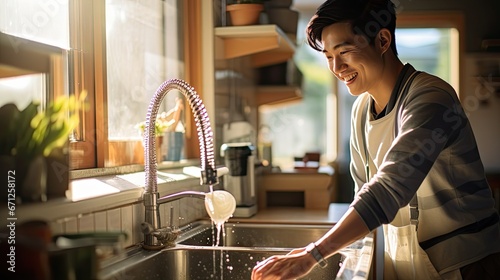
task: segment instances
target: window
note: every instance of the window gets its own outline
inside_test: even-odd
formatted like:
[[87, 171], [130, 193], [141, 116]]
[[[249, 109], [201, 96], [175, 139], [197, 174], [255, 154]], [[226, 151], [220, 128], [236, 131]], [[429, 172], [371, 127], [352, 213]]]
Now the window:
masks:
[[[73, 136], [76, 141], [70, 144], [70, 169], [76, 169], [136, 164], [142, 164], [143, 156], [141, 136], [135, 125], [145, 120], [150, 99], [162, 82], [170, 78], [185, 78], [184, 53], [184, 6], [189, 4], [193, 8], [198, 1], [166, 0], [109, 0], [103, 1], [81, 0], [5, 0], [0, 3], [0, 32], [9, 34], [65, 49], [66, 67], [63, 71], [68, 81], [62, 81], [65, 94], [78, 94], [85, 89], [88, 93], [88, 110], [80, 113], [81, 125]], [[0, 105], [9, 102], [15, 102], [21, 109], [34, 98], [43, 101], [51, 98], [45, 73], [13, 78], [4, 78], [0, 79]], [[169, 94], [161, 105], [160, 112], [172, 108], [175, 103], [176, 94]], [[7, 90], [10, 94], [1, 94]]]
[[[304, 76], [302, 87], [303, 98], [301, 102], [281, 105], [260, 106], [259, 111], [261, 124], [269, 126], [272, 137], [272, 156], [273, 165], [279, 166], [283, 169], [294, 168], [294, 157], [302, 157], [307, 152], [320, 152], [322, 155], [321, 159], [323, 163], [334, 161], [337, 155], [336, 142], [336, 126], [335, 117], [331, 114], [336, 111], [336, 97], [333, 92], [333, 77], [328, 69], [323, 55], [317, 52], [304, 43], [305, 37], [304, 32], [298, 32], [296, 41], [301, 42], [297, 48], [294, 58], [295, 63]], [[304, 30], [310, 18], [307, 14], [301, 13], [299, 19], [298, 30]]]
[[0, 2], [0, 32], [14, 35], [18, 37], [24, 38], [50, 45], [66, 48], [70, 48], [69, 33], [69, 0], [47, 0], [43, 1], [29, 0], [4, 0]]
[[454, 28], [398, 28], [396, 31], [396, 41], [399, 57], [403, 63], [407, 62], [413, 65], [416, 69], [433, 74], [443, 79], [452, 85], [458, 93], [457, 75], [459, 56], [456, 50], [458, 46], [458, 31]]
[[[144, 120], [150, 100], [158, 86], [168, 78], [183, 77], [182, 73], [183, 63], [178, 45], [169, 42], [182, 42], [178, 29], [176, 8], [176, 3], [166, 3], [162, 1], [147, 1], [107, 0], [106, 5], [106, 45], [107, 85], [108, 99], [113, 105], [108, 108], [108, 129], [109, 139], [138, 139], [139, 135], [133, 125]], [[165, 24], [166, 18], [170, 20]]]
[[[107, 77], [108, 123], [109, 155], [105, 166], [113, 166], [136, 163], [142, 163], [141, 135], [136, 125], [140, 122], [144, 122], [151, 98], [162, 82], [170, 78], [183, 78], [183, 68], [182, 49], [179, 44], [174, 43], [183, 41], [178, 10], [180, 10], [182, 1], [154, 1], [106, 0], [106, 55]], [[166, 111], [174, 107], [176, 94], [169, 93], [163, 102], [159, 112]], [[132, 148], [124, 158], [123, 149], [127, 146]]]
[[[350, 160], [349, 147], [351, 108], [355, 99], [343, 84], [338, 82], [328, 70], [324, 57], [303, 43], [298, 47], [294, 60], [304, 75], [303, 100], [298, 104], [290, 104], [278, 107], [264, 107], [259, 110], [261, 123], [269, 126], [273, 136], [273, 164], [279, 166], [283, 169], [291, 169], [294, 165], [294, 157], [300, 157], [309, 151], [320, 151], [322, 164], [336, 161], [344, 172], [349, 171], [348, 164]], [[409, 62], [416, 68], [436, 75], [447, 81], [459, 92], [459, 29], [461, 29], [462, 20], [460, 15], [409, 15], [400, 16], [396, 33], [396, 42], [400, 58], [404, 63]], [[311, 17], [302, 12], [299, 21], [299, 30], [303, 30]], [[304, 41], [304, 32], [298, 32], [298, 42]]]

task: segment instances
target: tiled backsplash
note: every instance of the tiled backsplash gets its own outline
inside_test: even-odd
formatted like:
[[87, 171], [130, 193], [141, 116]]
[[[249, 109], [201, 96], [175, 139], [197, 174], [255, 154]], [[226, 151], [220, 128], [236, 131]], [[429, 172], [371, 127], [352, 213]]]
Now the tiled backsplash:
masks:
[[[128, 236], [125, 246], [126, 247], [143, 242], [143, 235], [141, 231], [140, 225], [144, 220], [144, 207], [142, 201], [134, 202], [107, 209], [85, 213], [81, 213], [49, 221], [51, 229], [53, 235], [77, 233], [102, 232], [108, 232], [119, 231], [126, 232]], [[160, 205], [160, 217], [162, 226], [173, 225], [179, 227], [185, 226], [194, 221], [207, 217], [203, 199], [194, 198], [183, 198], [178, 200]], [[164, 195], [186, 190], [192, 190], [205, 191], [206, 186], [176, 187], [168, 188], [168, 191], [160, 194]]]

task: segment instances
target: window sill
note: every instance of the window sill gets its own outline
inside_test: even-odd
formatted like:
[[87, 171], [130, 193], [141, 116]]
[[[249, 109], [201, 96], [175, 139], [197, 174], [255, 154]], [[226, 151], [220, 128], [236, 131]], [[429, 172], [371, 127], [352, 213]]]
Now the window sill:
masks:
[[[119, 207], [125, 205], [141, 202], [144, 185], [145, 175], [143, 166], [135, 165], [122, 167], [93, 169], [72, 171], [70, 186], [65, 198], [60, 198], [41, 203], [19, 204], [15, 210], [16, 223], [20, 223], [32, 220], [54, 221], [68, 217], [81, 215]], [[161, 196], [180, 191], [191, 190], [195, 186], [200, 186], [199, 178], [195, 176], [198, 161], [189, 160], [176, 163], [163, 163], [158, 165], [158, 190]], [[4, 211], [1, 218], [7, 220], [7, 211]]]

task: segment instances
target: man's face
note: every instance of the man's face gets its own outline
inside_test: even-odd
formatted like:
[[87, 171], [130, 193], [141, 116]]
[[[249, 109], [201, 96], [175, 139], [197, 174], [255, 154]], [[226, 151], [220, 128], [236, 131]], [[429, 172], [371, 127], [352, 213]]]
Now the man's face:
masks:
[[382, 53], [376, 46], [369, 44], [365, 37], [353, 33], [350, 23], [336, 23], [324, 28], [322, 32], [322, 39], [323, 51], [328, 61], [328, 66], [330, 70], [339, 80], [343, 81], [348, 88], [351, 94], [355, 96], [365, 92], [376, 91], [382, 76], [383, 64]]

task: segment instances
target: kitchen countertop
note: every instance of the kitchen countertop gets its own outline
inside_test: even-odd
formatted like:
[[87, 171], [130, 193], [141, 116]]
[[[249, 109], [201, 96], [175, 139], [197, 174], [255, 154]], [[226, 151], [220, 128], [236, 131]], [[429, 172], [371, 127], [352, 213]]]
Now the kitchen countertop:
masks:
[[331, 203], [328, 210], [323, 210], [307, 209], [296, 207], [273, 207], [260, 210], [254, 216], [247, 218], [233, 218], [229, 219], [229, 222], [247, 222], [272, 223], [295, 224], [321, 224], [332, 225], [340, 220], [342, 216], [347, 210], [349, 206], [349, 203]]

